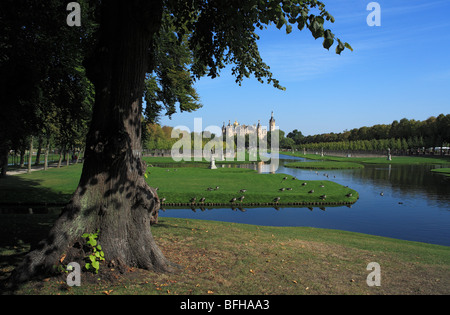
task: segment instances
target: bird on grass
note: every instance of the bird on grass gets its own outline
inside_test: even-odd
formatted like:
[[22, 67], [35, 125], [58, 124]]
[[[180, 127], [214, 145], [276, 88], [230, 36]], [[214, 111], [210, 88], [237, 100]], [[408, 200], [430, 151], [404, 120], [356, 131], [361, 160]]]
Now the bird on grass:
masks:
[[161, 200], [161, 203], [163, 203], [167, 200], [166, 199], [164, 196]]
[[288, 188], [285, 190], [291, 191], [292, 189], [293, 188]]
[[321, 199], [324, 200], [326, 199], [326, 195], [324, 195], [320, 196]]
[[305, 182], [301, 184], [303, 185], [301, 186], [306, 186], [308, 184]]
[[310, 190], [308, 193], [314, 193], [314, 190]]
[[239, 199], [242, 204], [244, 197], [245, 199], [245, 196], [241, 196]]
[[235, 197], [231, 199], [230, 202], [233, 203], [235, 202], [237, 198], [235, 198]]
[[196, 197], [192, 197], [194, 198], [191, 198], [190, 202], [193, 203], [195, 203], [196, 199]]
[[275, 197], [273, 201], [277, 203], [278, 203], [281, 198], [279, 197], [276, 197], [276, 199]]
[[278, 190], [282, 191], [285, 191], [285, 188], [281, 188]]
[[217, 186], [216, 185], [215, 190], [217, 190], [221, 187]]
[[241, 189], [240, 192], [242, 193], [244, 193], [248, 190], [245, 189]]
[[347, 195], [346, 193], [346, 197], [352, 197], [352, 193], [348, 193]]
[[201, 203], [204, 203], [205, 201], [205, 197], [202, 197], [200, 200]]

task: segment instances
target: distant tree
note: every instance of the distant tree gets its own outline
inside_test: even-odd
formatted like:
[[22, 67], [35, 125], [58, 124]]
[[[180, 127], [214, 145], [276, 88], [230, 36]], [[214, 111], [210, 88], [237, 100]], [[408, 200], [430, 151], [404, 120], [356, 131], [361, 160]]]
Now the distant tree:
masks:
[[296, 145], [302, 144], [301, 143], [304, 137], [302, 133], [296, 129], [291, 132], [287, 134], [287, 137], [293, 140]]
[[[441, 147], [450, 145], [450, 114], [441, 114], [436, 117], [432, 116], [423, 121], [417, 121], [413, 119], [402, 118], [400, 121], [395, 120], [390, 124], [379, 124], [369, 127], [365, 126], [340, 133], [328, 133], [305, 136], [297, 139], [301, 139], [297, 144], [302, 146], [306, 144], [315, 144], [304, 146], [308, 148], [316, 147], [315, 143], [330, 150], [333, 150], [339, 147], [339, 150], [369, 150], [384, 151], [389, 148], [405, 152], [409, 150], [418, 150], [424, 147], [428, 148]], [[293, 138], [297, 131], [288, 134], [288, 137]], [[329, 145], [328, 142], [333, 142], [337, 145]]]
[[[70, 115], [73, 122], [77, 121], [78, 117], [84, 114], [85, 96], [89, 91], [81, 64], [94, 26], [83, 18], [82, 27], [72, 29], [64, 25], [66, 18], [66, 4], [57, 0], [51, 0], [44, 2], [36, 0], [20, 1], [5, 0], [0, 2], [0, 77], [0, 103], [4, 104], [0, 118], [0, 144], [7, 150], [1, 150], [0, 155], [4, 155], [10, 149], [16, 148], [18, 143], [30, 142], [33, 136], [43, 139], [47, 139], [52, 136], [47, 133], [54, 129], [56, 121], [63, 118], [56, 118], [55, 111], [63, 111]], [[83, 0], [82, 3], [87, 16], [89, 11]]]
[[282, 138], [279, 145], [280, 145], [280, 148], [287, 149], [293, 149], [295, 145], [295, 143], [293, 139], [288, 137], [283, 137], [285, 138]]

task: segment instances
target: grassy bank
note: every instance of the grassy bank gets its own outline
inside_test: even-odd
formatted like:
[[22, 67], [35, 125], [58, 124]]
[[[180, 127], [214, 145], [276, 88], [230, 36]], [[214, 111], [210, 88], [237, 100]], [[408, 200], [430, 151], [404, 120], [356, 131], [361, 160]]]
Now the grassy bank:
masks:
[[[165, 255], [172, 261], [180, 265], [179, 273], [161, 274], [132, 268], [122, 275], [112, 274], [107, 266], [101, 264], [99, 275], [94, 277], [83, 273], [80, 287], [68, 287], [65, 283], [65, 276], [30, 282], [19, 288], [16, 294], [88, 294], [109, 295], [138, 294], [165, 295], [215, 295], [228, 294], [233, 295], [274, 294], [278, 295], [333, 294], [450, 294], [450, 248], [446, 247], [340, 231], [301, 227], [268, 227], [218, 222], [169, 218], [161, 218], [160, 223], [152, 228], [155, 239]], [[13, 264], [19, 262], [32, 243], [44, 236], [51, 223], [49, 216], [26, 216], [27, 220], [22, 216], [13, 215], [3, 216], [1, 221], [0, 256], [0, 280], [6, 278], [13, 269]], [[369, 272], [365, 269], [370, 262], [379, 262], [381, 269], [381, 287], [369, 287], [366, 282]]]
[[378, 164], [434, 164], [439, 165], [446, 164], [450, 164], [450, 157], [417, 156], [393, 156], [391, 161], [388, 161], [386, 157], [346, 157], [330, 156], [326, 155], [322, 157], [322, 156], [314, 154], [304, 154], [300, 152], [280, 152], [280, 154], [285, 154], [285, 155], [301, 157], [313, 160], [335, 161], [342, 162], [353, 162], [357, 163]]
[[[149, 167], [147, 171], [147, 182], [153, 187], [158, 187], [158, 194], [160, 198], [166, 198], [164, 206], [172, 206], [193, 205], [197, 206], [226, 205], [267, 205], [286, 204], [297, 205], [312, 204], [322, 205], [349, 203], [354, 203], [359, 196], [356, 191], [333, 182], [324, 180], [312, 181], [302, 181], [283, 174], [259, 174], [255, 171], [243, 168], [219, 168], [215, 170], [209, 170], [206, 165], [202, 167], [187, 167], [171, 168]], [[37, 171], [30, 174], [15, 175], [0, 179], [0, 203], [67, 203], [78, 184], [82, 168], [81, 164], [57, 169], [50, 169], [46, 171]], [[280, 197], [280, 201], [274, 201], [276, 197]], [[191, 198], [196, 198], [195, 202], [191, 202]], [[200, 202], [201, 198], [205, 198], [205, 202]], [[237, 198], [235, 202], [231, 202], [232, 198]], [[240, 196], [245, 196], [241, 203]], [[327, 198], [321, 198], [324, 194]], [[353, 195], [348, 197], [349, 193]]]
[[[172, 157], [156, 157], [144, 156], [143, 159], [147, 164], [152, 165], [169, 165], [174, 166], [178, 165], [182, 166], [195, 165], [209, 165], [211, 161], [202, 157], [200, 160], [195, 160], [194, 157], [188, 160], [175, 161]], [[215, 159], [215, 165], [226, 164], [241, 164], [258, 162], [262, 161], [259, 155], [256, 157], [251, 157], [246, 151], [244, 157], [242, 161], [237, 160], [237, 157], [233, 158], [228, 161], [226, 159], [222, 161], [221, 159]]]
[[350, 162], [345, 162], [325, 161], [322, 161], [318, 162], [295, 162], [287, 163], [283, 166], [288, 167], [294, 168], [313, 169], [345, 169], [364, 168], [363, 164], [356, 163]]
[[53, 168], [46, 171], [34, 171], [29, 174], [25, 174], [9, 176], [0, 179], [0, 203], [15, 203], [19, 202], [26, 203], [67, 203], [75, 190], [78, 184], [82, 168], [82, 164], [78, 164], [57, 168]]
[[431, 171], [436, 173], [445, 175], [446, 176], [450, 176], [450, 168], [435, 168], [437, 169], [432, 169]]
[[[196, 198], [195, 205], [201, 205], [200, 198], [205, 198], [204, 205], [216, 204], [227, 205], [233, 204], [238, 205], [291, 204], [327, 204], [355, 202], [358, 196], [356, 191], [330, 181], [323, 180], [311, 181], [302, 181], [289, 175], [279, 174], [261, 174], [245, 168], [219, 168], [215, 170], [210, 170], [206, 168], [190, 168], [168, 169], [156, 168], [149, 168], [150, 173], [147, 180], [151, 186], [157, 186], [160, 198], [166, 198], [165, 204], [175, 205], [180, 204], [190, 204], [191, 198]], [[237, 198], [235, 202], [230, 202], [233, 198]], [[238, 200], [244, 195], [243, 201]], [[346, 197], [350, 193], [352, 197]], [[279, 196], [279, 202], [275, 200]], [[326, 195], [325, 199], [320, 197]]]

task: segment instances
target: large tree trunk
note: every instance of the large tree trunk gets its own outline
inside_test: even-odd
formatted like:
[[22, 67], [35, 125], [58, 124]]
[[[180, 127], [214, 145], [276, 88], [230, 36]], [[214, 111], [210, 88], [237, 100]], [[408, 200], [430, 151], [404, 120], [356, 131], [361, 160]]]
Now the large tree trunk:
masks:
[[140, 128], [143, 85], [148, 63], [148, 55], [154, 35], [159, 30], [162, 8], [160, 1], [116, 1], [107, 1], [103, 6], [98, 46], [87, 65], [88, 74], [96, 89], [95, 103], [91, 126], [87, 138], [84, 164], [79, 186], [50, 233], [50, 237], [39, 248], [28, 255], [16, 279], [25, 280], [31, 275], [48, 271], [66, 255], [65, 264], [80, 258], [80, 241], [82, 233], [94, 233], [99, 230], [99, 242], [105, 254], [106, 262], [117, 266], [129, 266], [160, 271], [172, 270], [173, 265], [165, 258], [153, 239], [150, 228], [151, 222], [156, 220], [160, 204], [156, 191], [148, 186], [144, 179], [145, 166], [141, 159], [141, 132]]

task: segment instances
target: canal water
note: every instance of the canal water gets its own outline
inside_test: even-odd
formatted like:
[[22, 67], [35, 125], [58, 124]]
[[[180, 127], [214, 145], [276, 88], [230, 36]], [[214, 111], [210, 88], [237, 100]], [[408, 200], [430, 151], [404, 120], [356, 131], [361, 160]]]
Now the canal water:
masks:
[[[346, 206], [319, 208], [281, 207], [277, 209], [272, 207], [235, 209], [227, 208], [207, 208], [203, 210], [181, 209], [168, 209], [160, 212], [160, 217], [171, 217], [200, 219], [270, 226], [303, 226], [343, 230], [407, 240], [450, 246], [450, 178], [430, 171], [433, 168], [442, 166], [430, 165], [377, 165], [365, 164], [364, 169], [338, 170], [311, 170], [287, 168], [283, 165], [293, 159], [302, 161], [306, 159], [280, 155], [280, 165], [276, 172], [292, 175], [302, 180], [323, 180], [325, 175], [329, 175], [327, 179], [359, 191], [360, 199], [350, 207]], [[263, 172], [270, 171], [263, 168], [259, 170]]]

